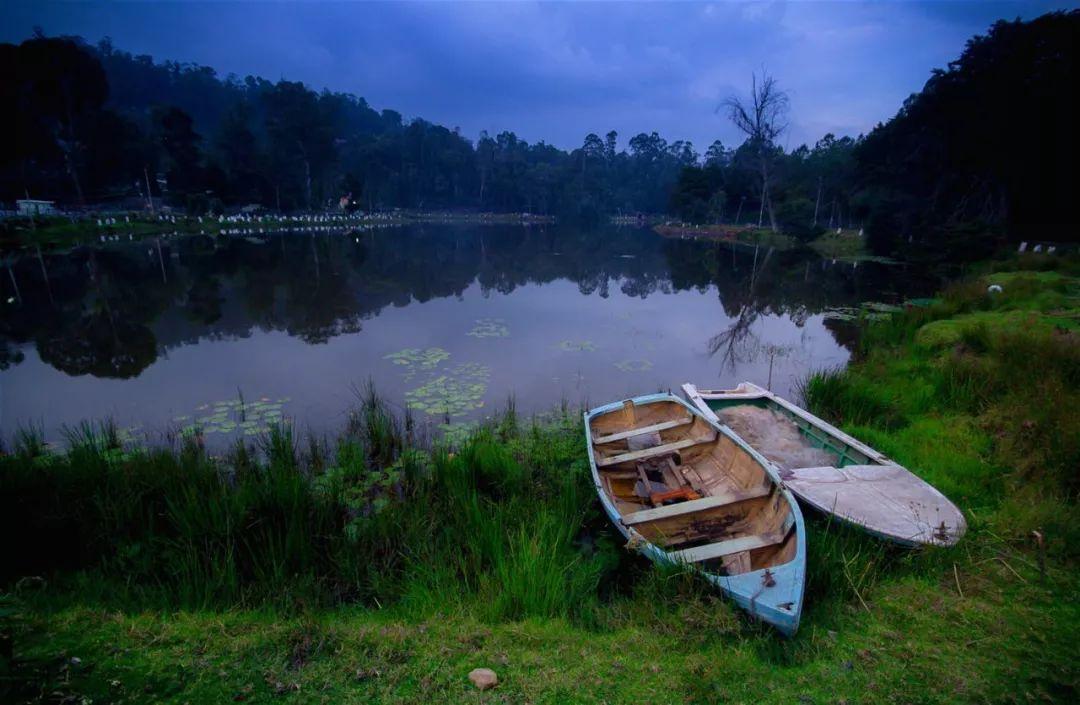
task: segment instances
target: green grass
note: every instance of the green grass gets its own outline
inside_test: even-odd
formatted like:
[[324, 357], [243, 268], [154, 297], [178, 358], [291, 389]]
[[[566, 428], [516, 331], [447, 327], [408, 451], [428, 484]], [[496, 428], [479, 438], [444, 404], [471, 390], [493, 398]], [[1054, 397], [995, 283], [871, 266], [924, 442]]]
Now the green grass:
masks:
[[[0, 572], [0, 700], [18, 702], [473, 702], [842, 703], [1075, 702], [1080, 684], [1080, 614], [1076, 511], [1078, 366], [1075, 332], [976, 325], [951, 345], [929, 348], [915, 342], [923, 326], [964, 316], [1064, 308], [1052, 298], [1071, 295], [1074, 275], [1006, 278], [1006, 298], [987, 298], [985, 278], [954, 286], [937, 303], [867, 324], [859, 359], [847, 369], [814, 375], [803, 384], [809, 407], [933, 482], [965, 511], [970, 531], [954, 549], [906, 550], [809, 514], [807, 596], [800, 633], [789, 640], [751, 621], [696, 577], [628, 552], [595, 501], [578, 417], [565, 411], [542, 423], [519, 417], [514, 405], [452, 446], [419, 444], [412, 419], [394, 415], [370, 388], [335, 441], [297, 439], [287, 426], [274, 427], [258, 446], [238, 446], [222, 457], [210, 457], [193, 436], [172, 449], [128, 448], [110, 425], [73, 429], [64, 452], [51, 452], [29, 428], [0, 459]], [[478, 693], [465, 676], [480, 665], [497, 671], [501, 684], [492, 692]]]
[[666, 237], [688, 237], [723, 241], [743, 245], [765, 246], [781, 250], [791, 249], [797, 245], [797, 240], [781, 232], [775, 232], [769, 228], [743, 225], [730, 225], [708, 224], [704, 225], [684, 224], [676, 225], [660, 224], [653, 227], [654, 232]]
[[893, 262], [889, 258], [872, 255], [866, 247], [865, 237], [859, 235], [857, 230], [845, 230], [838, 234], [834, 231], [828, 231], [811, 241], [808, 246], [824, 257], [852, 262], [864, 261]]

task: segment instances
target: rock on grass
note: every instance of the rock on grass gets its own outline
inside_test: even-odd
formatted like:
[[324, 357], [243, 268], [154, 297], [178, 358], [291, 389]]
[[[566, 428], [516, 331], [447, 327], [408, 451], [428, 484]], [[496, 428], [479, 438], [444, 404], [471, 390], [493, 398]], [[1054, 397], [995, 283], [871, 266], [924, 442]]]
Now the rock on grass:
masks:
[[476, 668], [469, 673], [468, 678], [479, 690], [486, 690], [495, 687], [499, 681], [496, 674], [493, 670], [486, 668]]

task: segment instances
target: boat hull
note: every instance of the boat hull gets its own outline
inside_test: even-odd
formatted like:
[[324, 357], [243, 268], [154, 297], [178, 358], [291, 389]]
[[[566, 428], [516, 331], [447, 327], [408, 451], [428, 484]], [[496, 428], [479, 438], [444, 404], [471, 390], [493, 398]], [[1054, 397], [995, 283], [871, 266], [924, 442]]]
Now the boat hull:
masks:
[[[767, 460], [727, 429], [712, 421], [681, 399], [671, 394], [662, 393], [632, 398], [631, 402], [639, 406], [660, 402], [675, 402], [710, 424], [718, 433], [726, 436], [759, 463], [790, 510], [796, 542], [794, 558], [786, 563], [735, 575], [725, 575], [698, 569], [702, 576], [755, 618], [770, 625], [786, 636], [795, 635], [799, 625], [805, 588], [806, 557], [805, 524], [797, 502], [792, 494], [784, 488], [774, 470]], [[604, 489], [593, 450], [593, 438], [590, 428], [592, 420], [601, 415], [617, 411], [626, 403], [621, 401], [590, 409], [584, 415], [584, 425], [593, 482], [605, 513], [628, 543], [653, 562], [678, 565], [683, 562], [624, 522], [624, 518]]]
[[735, 407], [750, 405], [773, 409], [799, 427], [804, 435], [836, 455], [836, 465], [813, 464], [803, 467], [784, 466], [777, 454], [751, 439], [743, 439], [768, 458], [785, 485], [804, 505], [858, 527], [878, 537], [907, 546], [929, 545], [950, 546], [956, 543], [966, 531], [966, 521], [957, 507], [935, 488], [883, 454], [846, 434], [810, 413], [751, 383], [743, 383], [733, 390], [700, 390], [690, 383], [682, 386], [687, 398], [699, 412], [719, 424], [725, 424], [717, 413]]

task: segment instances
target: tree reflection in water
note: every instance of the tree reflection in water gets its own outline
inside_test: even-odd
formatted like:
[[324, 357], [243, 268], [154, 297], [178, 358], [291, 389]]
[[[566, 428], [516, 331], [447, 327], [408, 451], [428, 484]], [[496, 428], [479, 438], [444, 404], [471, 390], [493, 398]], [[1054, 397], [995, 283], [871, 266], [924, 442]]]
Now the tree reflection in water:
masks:
[[[608, 297], [613, 287], [627, 296], [644, 299], [658, 293], [716, 290], [728, 325], [708, 341], [708, 352], [728, 368], [761, 349], [753, 330], [762, 315], [783, 314], [800, 324], [827, 307], [873, 299], [894, 285], [897, 273], [881, 265], [830, 264], [810, 253], [738, 247], [732, 244], [662, 239], [648, 231], [633, 229], [582, 230], [568, 227], [454, 226], [416, 226], [389, 231], [318, 233], [283, 233], [254, 237], [188, 236], [103, 244], [53, 253], [33, 252], [6, 260], [9, 276], [0, 278], [5, 310], [0, 326], [0, 370], [22, 363], [24, 347], [33, 344], [42, 360], [67, 374], [117, 378], [136, 377], [165, 351], [204, 340], [245, 338], [255, 331], [281, 331], [313, 345], [355, 332], [386, 308], [462, 295], [475, 282], [484, 296], [512, 293], [517, 287], [567, 280], [575, 283], [582, 296]], [[840, 328], [830, 327], [845, 346], [853, 342]]]

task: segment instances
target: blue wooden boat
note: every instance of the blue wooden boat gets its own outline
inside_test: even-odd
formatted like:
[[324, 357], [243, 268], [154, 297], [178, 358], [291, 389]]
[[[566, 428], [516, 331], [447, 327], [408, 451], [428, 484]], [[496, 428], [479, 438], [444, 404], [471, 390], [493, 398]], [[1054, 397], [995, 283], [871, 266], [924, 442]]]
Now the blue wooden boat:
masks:
[[594, 408], [583, 415], [593, 481], [606, 513], [629, 543], [653, 561], [691, 565], [753, 616], [792, 636], [799, 626], [804, 591], [806, 551], [804, 522], [796, 501], [783, 486], [770, 463], [728, 429], [714, 423], [678, 397], [667, 393], [643, 396]]
[[908, 546], [925, 545], [951, 546], [961, 538], [967, 529], [963, 513], [938, 490], [883, 454], [834, 427], [818, 417], [763, 388], [744, 381], [733, 390], [702, 390], [691, 384], [682, 385], [687, 399], [707, 418], [731, 430], [770, 462], [786, 488], [806, 505], [863, 529], [881, 538]]

